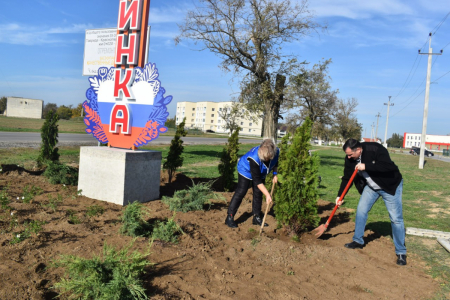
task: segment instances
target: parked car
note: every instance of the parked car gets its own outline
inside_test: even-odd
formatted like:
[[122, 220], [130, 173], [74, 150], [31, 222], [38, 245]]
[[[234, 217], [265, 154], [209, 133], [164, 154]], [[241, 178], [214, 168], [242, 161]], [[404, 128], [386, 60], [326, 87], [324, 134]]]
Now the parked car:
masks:
[[215, 133], [215, 131], [209, 129], [205, 131], [207, 132], [205, 133]]
[[[416, 147], [412, 147], [414, 148], [411, 148], [410, 153], [413, 155], [419, 155], [420, 153], [420, 148]], [[425, 150], [425, 156], [430, 157], [435, 156], [433, 155], [435, 154], [430, 151], [426, 149]]]

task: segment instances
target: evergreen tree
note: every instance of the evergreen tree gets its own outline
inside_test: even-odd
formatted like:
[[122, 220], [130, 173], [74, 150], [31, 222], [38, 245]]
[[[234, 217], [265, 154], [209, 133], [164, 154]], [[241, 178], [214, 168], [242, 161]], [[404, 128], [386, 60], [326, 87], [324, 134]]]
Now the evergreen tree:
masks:
[[287, 227], [293, 233], [297, 234], [317, 225], [319, 221], [317, 210], [318, 187], [318, 170], [319, 160], [316, 155], [310, 155], [310, 146], [312, 120], [306, 119], [300, 128], [299, 126], [291, 140], [289, 133], [284, 137], [279, 145], [280, 149], [280, 153], [278, 171], [281, 175], [282, 179], [280, 184], [275, 193], [275, 205], [274, 209], [276, 218], [279, 224]]
[[58, 142], [58, 127], [57, 123], [59, 119], [57, 114], [54, 111], [50, 110], [46, 116], [46, 120], [41, 128], [41, 140], [42, 138], [40, 153], [38, 159], [37, 158], [38, 165], [42, 165], [42, 163], [48, 160], [54, 162], [59, 160], [59, 155], [57, 146], [55, 147]]
[[219, 166], [218, 165], [219, 172], [222, 178], [223, 187], [225, 191], [229, 191], [233, 188], [235, 177], [234, 173], [238, 159], [239, 143], [239, 136], [238, 138], [240, 128], [238, 127], [231, 135], [228, 139], [228, 143], [225, 146], [222, 152], [221, 156], [221, 160]]
[[183, 163], [183, 159], [182, 154], [184, 149], [183, 142], [180, 138], [186, 136], [187, 132], [184, 128], [185, 126], [185, 122], [186, 118], [185, 117], [181, 123], [178, 126], [174, 137], [171, 142], [171, 144], [167, 158], [163, 165], [163, 168], [168, 170], [169, 176], [169, 184], [172, 180], [172, 178], [177, 168], [181, 167]]

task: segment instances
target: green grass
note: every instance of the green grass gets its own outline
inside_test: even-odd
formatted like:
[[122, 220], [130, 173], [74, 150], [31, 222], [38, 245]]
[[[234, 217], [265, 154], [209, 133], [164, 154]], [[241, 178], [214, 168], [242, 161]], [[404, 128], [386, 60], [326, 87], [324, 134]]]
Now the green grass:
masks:
[[[39, 132], [45, 120], [43, 119], [39, 119], [21, 118], [0, 116], [0, 131], [9, 132]], [[86, 126], [84, 122], [81, 118], [77, 117], [69, 120], [62, 119], [58, 121], [58, 125], [59, 133], [86, 133], [85, 130]], [[225, 135], [213, 134], [208, 134], [203, 133], [199, 134], [189, 134], [186, 136], [191, 137], [189, 136], [212, 138], [229, 138]], [[167, 132], [160, 134], [163, 136], [173, 136], [175, 133], [175, 129], [169, 128]]]

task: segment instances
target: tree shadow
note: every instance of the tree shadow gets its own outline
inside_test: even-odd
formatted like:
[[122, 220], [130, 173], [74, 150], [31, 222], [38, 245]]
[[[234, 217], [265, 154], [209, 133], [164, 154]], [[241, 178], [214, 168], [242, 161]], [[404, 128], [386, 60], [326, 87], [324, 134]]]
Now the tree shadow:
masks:
[[252, 217], [252, 213], [246, 212], [244, 212], [244, 213], [240, 215], [238, 219], [235, 220], [236, 223], [239, 224], [243, 223], [248, 220], [248, 219]]
[[367, 224], [366, 226], [366, 230], [368, 229], [373, 231], [381, 236], [391, 236], [392, 234], [392, 230], [391, 223], [387, 221], [379, 221], [377, 222], [372, 222]]
[[321, 161], [321, 165], [324, 166], [336, 166], [343, 167], [344, 161], [344, 155], [341, 160], [341, 158], [337, 158], [336, 156], [324, 155], [320, 155]]
[[222, 151], [216, 151], [207, 150], [203, 151], [192, 151], [186, 154], [192, 155], [205, 156], [209, 157], [220, 158], [221, 152]]
[[159, 277], [166, 275], [173, 274], [175, 270], [178, 265], [183, 264], [192, 259], [186, 256], [184, 259], [177, 262], [172, 262], [179, 258], [173, 258], [156, 264], [150, 267], [146, 268], [145, 274], [142, 278], [144, 287], [148, 292], [148, 296], [153, 297], [159, 295], [164, 297], [164, 299], [179, 299], [177, 296], [167, 293], [165, 289], [160, 288], [152, 284], [153, 279]]
[[21, 174], [24, 172], [29, 174], [38, 176], [42, 174], [45, 170], [46, 169], [42, 170], [34, 171], [26, 170], [26, 169], [15, 164], [2, 164], [0, 165], [3, 173], [5, 173], [13, 171], [18, 171], [19, 174]]
[[334, 209], [335, 205], [334, 203], [330, 202], [330, 203], [323, 205], [319, 206], [318, 209], [318, 214], [320, 214], [324, 212], [324, 211], [328, 211]]

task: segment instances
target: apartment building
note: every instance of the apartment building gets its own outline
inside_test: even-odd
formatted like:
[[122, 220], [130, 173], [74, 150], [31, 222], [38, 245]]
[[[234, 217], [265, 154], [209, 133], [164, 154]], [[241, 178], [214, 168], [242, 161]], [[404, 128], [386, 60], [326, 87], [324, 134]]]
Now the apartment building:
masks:
[[[210, 130], [219, 133], [229, 133], [225, 128], [226, 122], [220, 117], [219, 112], [232, 106], [232, 102], [213, 102], [209, 101], [203, 102], [186, 102], [177, 102], [176, 122], [177, 126], [186, 117], [186, 128], [196, 128], [205, 132]], [[262, 128], [262, 120], [254, 121], [245, 119], [241, 119], [237, 121], [241, 128], [240, 135], [260, 136]]]

